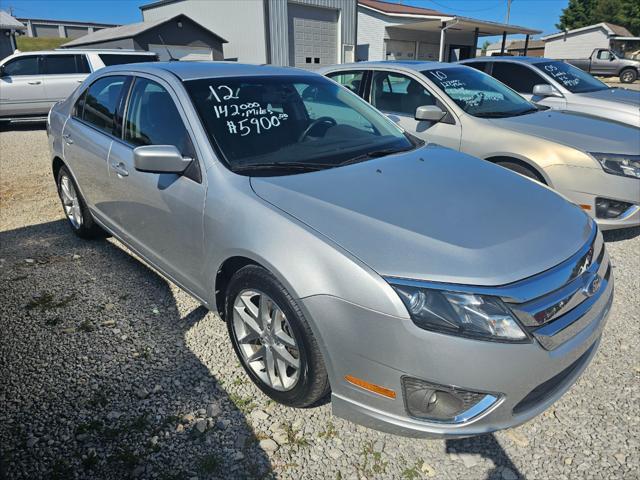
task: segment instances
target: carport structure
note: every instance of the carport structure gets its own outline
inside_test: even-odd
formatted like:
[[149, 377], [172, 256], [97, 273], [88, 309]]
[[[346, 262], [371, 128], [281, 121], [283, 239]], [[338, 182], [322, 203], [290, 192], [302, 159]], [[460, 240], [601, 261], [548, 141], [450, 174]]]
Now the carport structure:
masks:
[[526, 55], [530, 36], [541, 33], [539, 30], [519, 26], [488, 21], [448, 14], [434, 10], [375, 0], [358, 0], [358, 60], [423, 60], [456, 61], [474, 57], [479, 37], [502, 36], [501, 55], [505, 52], [507, 35], [526, 35], [524, 53]]

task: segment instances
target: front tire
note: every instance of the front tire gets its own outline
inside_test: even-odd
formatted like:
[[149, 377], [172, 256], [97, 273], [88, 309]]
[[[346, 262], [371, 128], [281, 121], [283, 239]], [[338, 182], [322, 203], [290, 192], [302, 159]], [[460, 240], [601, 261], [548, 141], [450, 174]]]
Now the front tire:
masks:
[[619, 76], [621, 83], [632, 83], [636, 80], [638, 76], [638, 72], [633, 69], [629, 68], [622, 71]]
[[318, 344], [304, 315], [297, 303], [284, 287], [270, 272], [256, 265], [249, 265], [238, 270], [231, 279], [227, 291], [225, 308], [228, 331], [235, 351], [243, 367], [253, 382], [270, 398], [287, 406], [303, 408], [313, 406], [327, 396], [330, 391], [328, 376]]
[[74, 233], [78, 236], [85, 239], [90, 239], [104, 236], [105, 232], [95, 223], [79, 190], [74, 180], [66, 166], [62, 166], [59, 171], [57, 177], [57, 186], [58, 192], [65, 214]]

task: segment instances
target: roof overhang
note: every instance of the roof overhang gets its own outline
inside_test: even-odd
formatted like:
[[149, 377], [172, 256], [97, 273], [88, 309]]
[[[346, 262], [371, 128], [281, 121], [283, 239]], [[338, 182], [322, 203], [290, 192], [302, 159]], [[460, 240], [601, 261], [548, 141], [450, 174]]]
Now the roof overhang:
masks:
[[463, 17], [438, 17], [406, 24], [398, 24], [388, 25], [388, 27], [406, 30], [438, 32], [441, 30], [443, 22], [447, 27], [447, 31], [451, 31], [462, 30], [466, 31], [478, 29], [478, 37], [502, 35], [504, 33], [509, 35], [516, 34], [535, 35], [541, 33], [541, 31], [520, 26], [479, 20]]
[[632, 37], [615, 36], [611, 37], [612, 40], [616, 40], [635, 41], [640, 41], [640, 37]]

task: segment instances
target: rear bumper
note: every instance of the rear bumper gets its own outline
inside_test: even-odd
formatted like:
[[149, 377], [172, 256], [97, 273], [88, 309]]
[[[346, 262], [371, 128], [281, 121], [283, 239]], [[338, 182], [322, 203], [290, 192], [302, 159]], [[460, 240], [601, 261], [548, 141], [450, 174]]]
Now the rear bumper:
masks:
[[[387, 316], [336, 298], [322, 295], [302, 299], [303, 307], [321, 339], [330, 376], [334, 414], [364, 426], [399, 435], [418, 437], [467, 437], [512, 427], [525, 422], [544, 411], [567, 391], [588, 365], [597, 350], [613, 294], [613, 281], [602, 296], [605, 300], [591, 311], [592, 319], [576, 334], [558, 347], [550, 351], [545, 349], [533, 338], [530, 343], [517, 344], [480, 341], [440, 334], [420, 329], [410, 320]], [[401, 380], [404, 376], [478, 392], [496, 392], [497, 401], [467, 420], [457, 423], [437, 423], [411, 417], [406, 411]], [[345, 380], [347, 374], [395, 391], [397, 396], [393, 400], [355, 386]]]
[[[586, 206], [585, 211], [596, 220], [600, 229], [605, 230], [633, 227], [640, 225], [640, 179], [626, 177], [609, 174], [598, 168], [588, 168], [563, 165], [554, 165], [545, 170], [552, 182], [554, 188], [575, 203], [582, 206]], [[598, 197], [630, 203], [631, 207], [618, 217], [613, 219], [596, 218], [596, 201]]]

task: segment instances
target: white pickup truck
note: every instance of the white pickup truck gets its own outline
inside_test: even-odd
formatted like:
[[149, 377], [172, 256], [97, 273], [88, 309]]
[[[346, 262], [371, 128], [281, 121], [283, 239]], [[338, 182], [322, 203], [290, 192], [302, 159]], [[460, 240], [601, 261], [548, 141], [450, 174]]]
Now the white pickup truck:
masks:
[[48, 51], [18, 52], [0, 61], [0, 122], [45, 119], [50, 109], [56, 102], [66, 99], [84, 80], [89, 74], [103, 67], [120, 64], [158, 61], [158, 55], [153, 52], [126, 50], [92, 50], [58, 49]]

